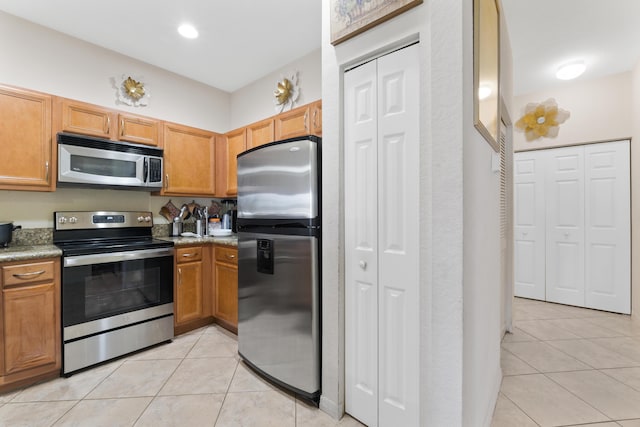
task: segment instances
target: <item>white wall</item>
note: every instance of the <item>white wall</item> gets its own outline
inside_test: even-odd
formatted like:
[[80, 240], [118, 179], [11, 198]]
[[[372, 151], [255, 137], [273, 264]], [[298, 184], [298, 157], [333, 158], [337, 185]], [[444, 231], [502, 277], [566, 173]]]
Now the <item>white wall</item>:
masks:
[[640, 62], [639, 60], [632, 72], [630, 94], [631, 92], [631, 114], [633, 118], [632, 122], [630, 135], [632, 136], [631, 147], [631, 211], [632, 239], [631, 244], [632, 260], [632, 313], [633, 317], [640, 317], [640, 205], [640, 166], [640, 120], [638, 119], [640, 116]]
[[[500, 188], [499, 171], [492, 171], [492, 158], [497, 154], [473, 126], [473, 97], [465, 95], [473, 94], [473, 0], [464, 0], [464, 89], [463, 93], [464, 117], [463, 123], [464, 135], [463, 155], [464, 159], [463, 209], [464, 215], [464, 263], [463, 346], [464, 352], [463, 387], [463, 426], [490, 426], [493, 411], [502, 378], [500, 366], [500, 344], [502, 328], [501, 319], [503, 309], [502, 289], [500, 281]], [[501, 39], [501, 70], [500, 93], [506, 100], [507, 108], [510, 108], [511, 78], [511, 53], [508, 33], [502, 24]]]
[[297, 71], [300, 95], [294, 107], [306, 104], [321, 99], [322, 77], [321, 50], [319, 49], [295, 61], [232, 93], [230, 101], [230, 130], [241, 127], [274, 115], [278, 113], [275, 108], [273, 95], [277, 82], [293, 73]]
[[[0, 11], [0, 50], [2, 57], [0, 64], [0, 83], [13, 85], [109, 107], [218, 132], [229, 131], [229, 110], [230, 94], [114, 52], [29, 22]], [[119, 77], [123, 74], [142, 77], [151, 95], [148, 107], [132, 107], [116, 104], [116, 90], [111, 86], [110, 78]]]
[[[230, 94], [105, 49], [56, 32], [5, 13], [0, 12], [0, 84], [7, 84], [79, 100], [99, 105], [220, 132], [229, 131], [229, 110]], [[0, 219], [12, 220], [26, 228], [52, 227], [52, 213], [57, 210], [130, 209], [149, 210], [155, 214], [154, 219], [155, 223], [167, 223], [165, 219], [158, 215], [159, 210], [170, 198], [151, 196], [147, 192], [110, 190], [90, 190], [63, 188], [54, 193], [13, 191], [0, 191]], [[149, 106], [138, 108], [115, 104], [116, 96], [109, 79], [122, 73], [143, 76], [151, 94]], [[173, 197], [172, 202], [178, 206], [193, 199]], [[200, 203], [210, 203], [205, 199], [196, 199]]]
[[564, 123], [560, 125], [559, 134], [556, 138], [541, 138], [527, 143], [523, 132], [514, 130], [514, 150], [518, 151], [539, 148], [544, 148], [615, 139], [628, 138], [632, 132], [633, 115], [630, 107], [632, 98], [631, 83], [632, 76], [631, 72], [627, 72], [596, 79], [572, 81], [552, 89], [516, 96], [514, 100], [514, 111], [512, 117], [514, 123], [523, 115], [526, 104], [532, 102], [537, 103], [542, 102], [549, 98], [554, 98], [557, 102], [559, 107], [570, 112], [570, 118]]

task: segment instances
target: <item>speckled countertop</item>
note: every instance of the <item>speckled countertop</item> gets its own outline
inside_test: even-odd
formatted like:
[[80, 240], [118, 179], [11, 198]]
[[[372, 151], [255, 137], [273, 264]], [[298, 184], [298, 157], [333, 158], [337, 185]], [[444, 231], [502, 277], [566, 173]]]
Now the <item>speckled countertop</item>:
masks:
[[[57, 257], [62, 256], [62, 252], [59, 248], [52, 244], [52, 229], [28, 229], [14, 231], [12, 243], [6, 248], [0, 248], [0, 262], [5, 262], [29, 260]], [[214, 237], [210, 236], [198, 237], [168, 237], [166, 233], [168, 230], [168, 226], [159, 226], [157, 230], [154, 225], [154, 237], [160, 239], [173, 242], [175, 246], [179, 246], [205, 244], [214, 244], [232, 246], [237, 246], [237, 235], [233, 235], [228, 237]]]
[[35, 245], [13, 246], [6, 248], [0, 248], [0, 262], [18, 261], [58, 257], [62, 256], [62, 252], [57, 246], [50, 244], [46, 244], [42, 245]]
[[210, 236], [198, 237], [159, 237], [159, 239], [164, 240], [175, 242], [174, 243], [175, 246], [195, 245], [202, 244], [213, 244], [233, 246], [238, 246], [236, 234], [228, 237], [214, 237]]

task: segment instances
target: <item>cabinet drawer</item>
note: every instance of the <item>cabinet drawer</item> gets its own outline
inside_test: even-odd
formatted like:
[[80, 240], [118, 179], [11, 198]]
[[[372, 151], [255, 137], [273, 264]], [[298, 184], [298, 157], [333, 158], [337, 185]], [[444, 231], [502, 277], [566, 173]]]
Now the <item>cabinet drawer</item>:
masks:
[[32, 263], [4, 266], [2, 267], [3, 281], [4, 286], [18, 285], [44, 281], [54, 281], [54, 261], [45, 261], [47, 262]]
[[237, 265], [238, 252], [237, 248], [220, 246], [216, 246], [215, 251], [215, 255], [216, 261], [234, 264]]
[[176, 248], [176, 262], [178, 263], [193, 262], [202, 260], [202, 247], [187, 247], [183, 248]]

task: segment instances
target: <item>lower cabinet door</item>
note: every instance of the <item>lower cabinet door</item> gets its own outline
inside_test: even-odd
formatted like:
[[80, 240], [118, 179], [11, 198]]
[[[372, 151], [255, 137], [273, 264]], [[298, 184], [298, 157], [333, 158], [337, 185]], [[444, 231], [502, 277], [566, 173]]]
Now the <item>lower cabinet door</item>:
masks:
[[237, 292], [238, 274], [238, 266], [220, 263], [216, 263], [215, 268], [215, 317], [223, 320], [229, 323], [237, 328], [238, 316], [238, 296]]
[[53, 282], [31, 286], [10, 288], [3, 290], [4, 306], [4, 334], [5, 352], [4, 371], [5, 375], [40, 366], [56, 363], [56, 352], [57, 328], [59, 324], [55, 318], [60, 314], [56, 312], [56, 288]]
[[176, 297], [175, 295], [176, 307], [176, 314], [175, 323], [178, 325], [185, 322], [202, 318], [203, 314], [203, 295], [202, 262], [189, 263], [179, 264], [177, 268]]

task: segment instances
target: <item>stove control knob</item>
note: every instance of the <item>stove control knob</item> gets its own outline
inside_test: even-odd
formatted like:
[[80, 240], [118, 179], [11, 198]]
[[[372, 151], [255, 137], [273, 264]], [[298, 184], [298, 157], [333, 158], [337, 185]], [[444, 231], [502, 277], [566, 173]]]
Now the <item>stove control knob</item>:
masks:
[[140, 223], [144, 221], [144, 217], [143, 216], [139, 216], [138, 218], [137, 216], [137, 221]]
[[74, 216], [73, 216], [69, 218], [69, 222], [72, 224], [74, 224], [78, 222], [78, 218]]
[[60, 218], [59, 216], [58, 222], [61, 224], [66, 224], [67, 222], [67, 218], [63, 216], [61, 216]]
[[152, 219], [150, 216], [146, 216], [144, 219], [145, 222], [150, 223]]

